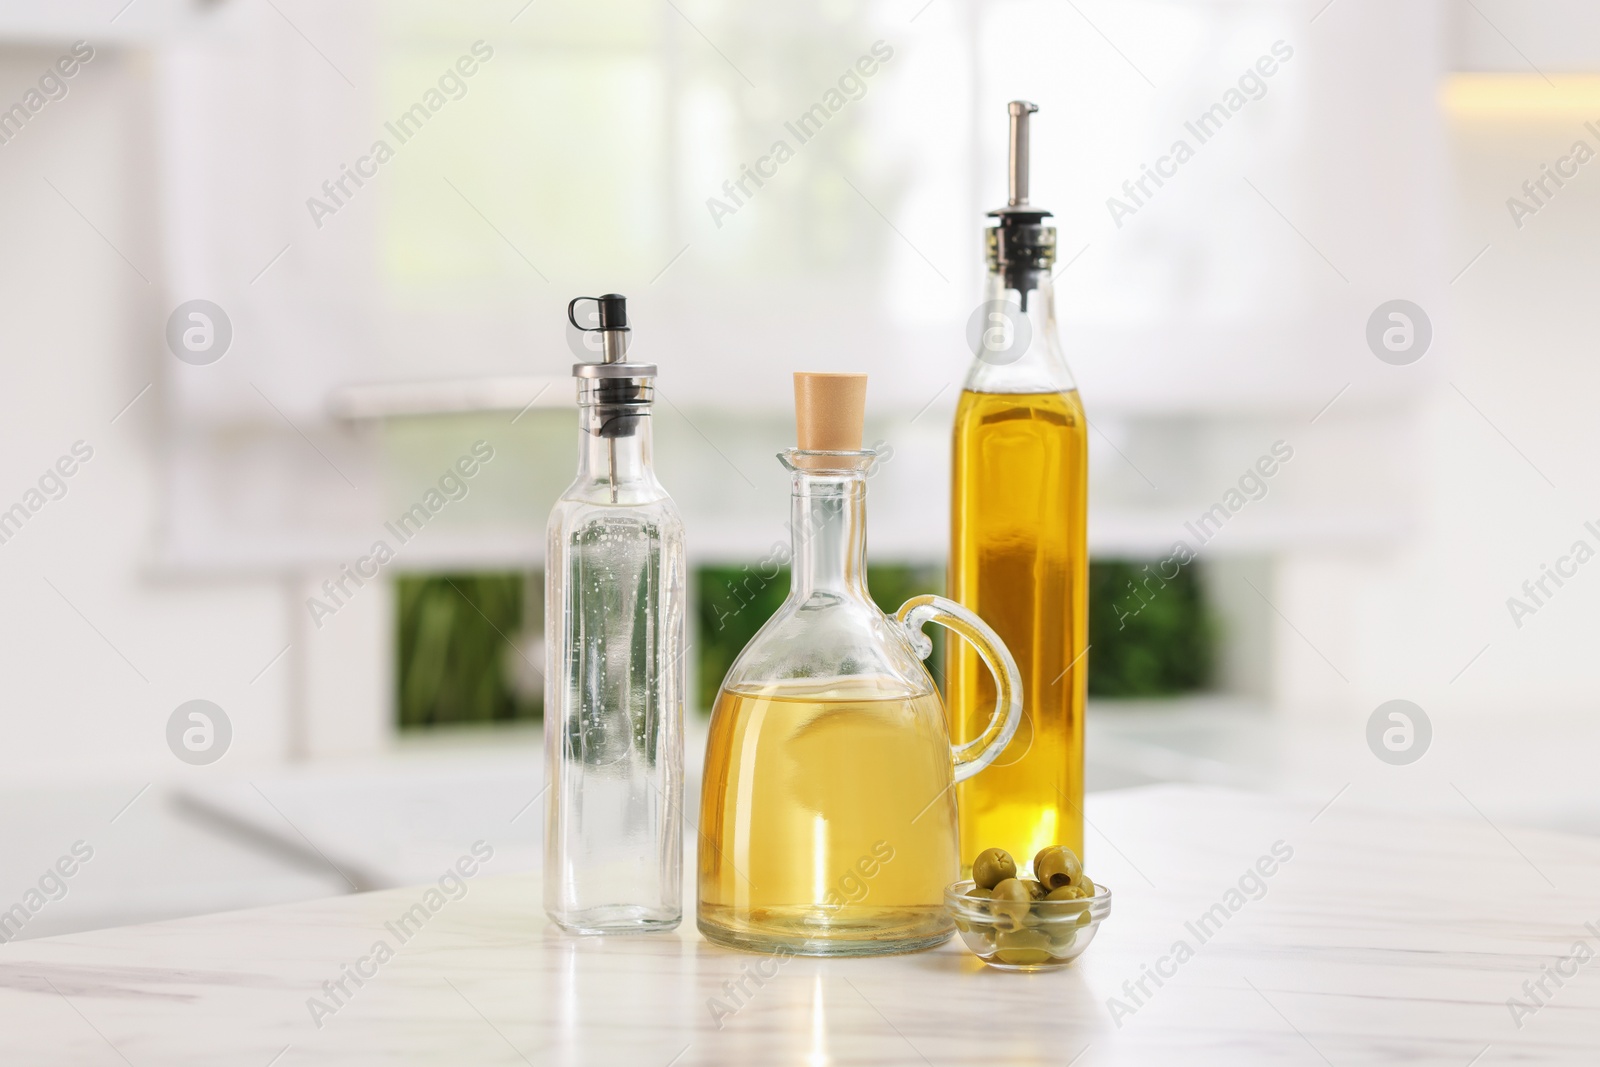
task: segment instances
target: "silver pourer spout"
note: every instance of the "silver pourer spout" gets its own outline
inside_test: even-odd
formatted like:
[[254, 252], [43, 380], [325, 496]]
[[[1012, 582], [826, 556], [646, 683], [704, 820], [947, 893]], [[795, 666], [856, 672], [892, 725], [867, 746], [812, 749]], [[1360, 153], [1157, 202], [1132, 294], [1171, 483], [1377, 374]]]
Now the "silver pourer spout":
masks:
[[1010, 126], [1008, 207], [1022, 207], [1028, 205], [1029, 189], [1029, 116], [1038, 111], [1037, 105], [1027, 101], [1018, 100], [1009, 103]]
[[[602, 363], [579, 362], [573, 366], [573, 375], [579, 379], [579, 400], [585, 432], [606, 440], [609, 460], [609, 481], [612, 502], [617, 501], [617, 438], [634, 436], [642, 420], [649, 417], [656, 365], [630, 362], [627, 357], [631, 334], [624, 295], [612, 293], [597, 297], [577, 297], [568, 304], [567, 315], [569, 323], [576, 331], [600, 334]], [[580, 326], [575, 315], [576, 306], [585, 300], [597, 304], [599, 325], [594, 327]]]
[[1026, 100], [1015, 100], [1008, 103], [1010, 145], [1008, 156], [1009, 194], [1007, 204], [988, 214], [998, 222], [987, 230], [988, 269], [1002, 274], [1005, 288], [1017, 291], [1022, 311], [1027, 311], [1030, 292], [1038, 288], [1040, 278], [1054, 263], [1056, 230], [1044, 222], [1052, 213], [1030, 204], [1030, 117], [1039, 110], [1038, 106]]

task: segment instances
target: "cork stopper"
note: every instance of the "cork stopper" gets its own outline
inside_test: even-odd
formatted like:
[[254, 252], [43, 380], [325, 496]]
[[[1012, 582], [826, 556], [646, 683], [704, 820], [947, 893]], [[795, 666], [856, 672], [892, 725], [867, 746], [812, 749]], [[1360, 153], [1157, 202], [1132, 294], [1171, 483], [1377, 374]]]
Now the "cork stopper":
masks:
[[798, 447], [802, 450], [843, 451], [858, 451], [862, 449], [865, 398], [867, 379], [866, 374], [795, 372], [794, 377], [795, 404]]

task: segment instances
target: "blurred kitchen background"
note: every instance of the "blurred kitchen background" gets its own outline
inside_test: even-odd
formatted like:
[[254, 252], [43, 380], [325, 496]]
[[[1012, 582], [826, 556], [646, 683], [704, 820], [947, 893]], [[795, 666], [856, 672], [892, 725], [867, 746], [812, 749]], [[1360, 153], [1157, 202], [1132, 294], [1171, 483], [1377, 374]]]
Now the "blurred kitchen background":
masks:
[[[1057, 214], [1061, 329], [1092, 420], [1090, 789], [1181, 779], [1332, 802], [1422, 809], [1481, 822], [1489, 849], [1531, 825], [1598, 833], [1600, 567], [1581, 567], [1520, 620], [1506, 604], [1600, 522], [1593, 289], [1599, 266], [1600, 8], [1575, 0], [879, 0], [814, 5], [697, 0], [0, 0], [0, 109], [0, 181], [0, 505], [27, 512], [0, 544], [0, 910], [80, 839], [95, 857], [18, 937], [424, 881], [478, 837], [494, 842], [501, 874], [537, 866], [543, 529], [577, 457], [567, 300], [611, 290], [629, 295], [637, 357], [660, 363], [656, 466], [686, 515], [692, 566], [690, 765], [697, 769], [708, 703], [728, 663], [785, 591], [765, 561], [784, 540], [792, 369], [869, 371], [869, 438], [893, 450], [870, 489], [872, 583], [886, 606], [943, 584], [950, 421], [966, 364], [965, 322], [980, 300], [983, 213], [1004, 202], [1005, 100], [1034, 100], [1033, 199]], [[1147, 605], [1130, 590], [1279, 441], [1294, 454]], [[1397, 768], [1368, 751], [1367, 718], [1388, 699], [1413, 700], [1433, 724], [1427, 757]], [[1433, 335], [1422, 359], [1391, 365], [1368, 347], [1368, 317], [1397, 298], [1423, 308]], [[217, 762], [191, 766], [169, 749], [168, 719], [191, 699], [221, 707], [232, 732]], [[479, 441], [494, 455], [422, 531], [402, 544], [386, 530]], [[223, 354], [178, 359], [168, 337], [197, 299], [222, 309]], [[866, 55], [877, 69], [844, 85], [837, 113], [803, 145], [787, 129]], [[1151, 195], [1125, 193], [1181, 137], [1197, 148]], [[26, 494], [80, 440], [93, 454], [35, 509]], [[782, 138], [794, 155], [735, 201], [724, 189]], [[378, 578], [326, 592], [381, 537], [397, 550]], [[1203, 144], [1186, 127], [1233, 90], [1244, 102]], [[1121, 862], [1091, 834], [1096, 861]]]

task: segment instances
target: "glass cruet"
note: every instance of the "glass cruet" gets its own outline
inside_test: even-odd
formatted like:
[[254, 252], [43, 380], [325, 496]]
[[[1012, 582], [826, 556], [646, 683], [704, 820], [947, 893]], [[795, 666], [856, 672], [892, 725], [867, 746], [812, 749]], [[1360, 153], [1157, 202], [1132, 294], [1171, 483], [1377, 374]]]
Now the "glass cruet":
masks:
[[543, 903], [550, 918], [568, 932], [589, 934], [672, 929], [681, 921], [682, 710], [684, 697], [685, 560], [683, 527], [675, 505], [655, 477], [651, 453], [651, 410], [656, 366], [626, 361], [628, 331], [624, 297], [611, 293], [598, 301], [603, 361], [577, 363], [580, 451], [578, 474], [550, 514], [546, 560], [546, 698], [544, 718], [547, 785]]
[[[812, 955], [873, 955], [917, 950], [944, 942], [954, 928], [941, 903], [943, 888], [960, 875], [953, 785], [984, 769], [1010, 741], [1021, 716], [1021, 679], [1003, 644], [977, 616], [941, 596], [915, 596], [889, 617], [869, 598], [865, 561], [865, 485], [878, 454], [860, 448], [865, 375], [795, 375], [801, 448], [780, 454], [792, 478], [792, 576], [789, 597], [740, 654], [724, 679], [712, 716], [702, 791], [698, 927], [709, 940], [734, 947]], [[951, 746], [941, 697], [922, 661], [932, 648], [921, 627], [938, 621], [971, 642], [996, 676], [997, 701], [987, 731], [963, 745]]]

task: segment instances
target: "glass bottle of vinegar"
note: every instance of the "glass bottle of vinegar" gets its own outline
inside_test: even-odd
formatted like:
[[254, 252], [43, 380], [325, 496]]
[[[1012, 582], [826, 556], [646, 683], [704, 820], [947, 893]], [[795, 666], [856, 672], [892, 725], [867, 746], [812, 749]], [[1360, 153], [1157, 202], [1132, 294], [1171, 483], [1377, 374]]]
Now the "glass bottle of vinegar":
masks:
[[[1024, 719], [1007, 749], [984, 776], [958, 786], [962, 856], [968, 863], [981, 848], [1003, 847], [1021, 860], [1047, 845], [1064, 844], [1083, 854], [1083, 749], [1087, 628], [1087, 430], [1082, 403], [1058, 341], [1051, 273], [1055, 260], [1056, 230], [1043, 222], [1051, 213], [1028, 204], [1028, 117], [1037, 107], [1019, 100], [1011, 104], [1010, 198], [987, 233], [988, 266], [981, 331], [972, 341], [976, 356], [959, 401], [954, 426], [949, 594], [992, 626], [1016, 658], [1024, 690]], [[948, 701], [952, 736], [961, 741], [983, 730], [994, 687], [968, 648], [953, 645], [948, 654]]]
[[[712, 715], [702, 796], [698, 925], [707, 939], [734, 947], [815, 955], [864, 955], [911, 951], [942, 943], [953, 930], [941, 893], [960, 871], [953, 783], [979, 772], [1005, 746], [1020, 717], [1017, 674], [1005, 649], [977, 617], [942, 597], [916, 596], [890, 618], [877, 608], [867, 591], [865, 558], [865, 484], [876, 454], [860, 449], [864, 375], [795, 375], [801, 447], [781, 456], [792, 475], [792, 585], [787, 600], [742, 651], [724, 681]], [[920, 627], [936, 620], [967, 638], [996, 677], [988, 722], [970, 744], [952, 749], [941, 699], [922, 661], [932, 648]]]
[[681, 921], [682, 710], [684, 695], [685, 556], [683, 527], [676, 507], [654, 475], [651, 452], [651, 412], [656, 366], [626, 361], [627, 324], [625, 298], [612, 293], [597, 300], [604, 361], [576, 364], [580, 426], [579, 473], [550, 514], [546, 560], [546, 696], [544, 720], [547, 788], [543, 903], [551, 919], [569, 933], [594, 934], [671, 929]]

